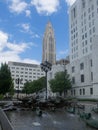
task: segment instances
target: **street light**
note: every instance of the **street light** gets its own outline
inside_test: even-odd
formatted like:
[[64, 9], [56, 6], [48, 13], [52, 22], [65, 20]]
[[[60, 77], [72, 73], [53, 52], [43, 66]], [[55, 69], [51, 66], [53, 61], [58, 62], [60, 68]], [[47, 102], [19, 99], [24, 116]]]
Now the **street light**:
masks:
[[17, 100], [19, 97], [19, 85], [22, 84], [22, 79], [18, 78], [16, 80], [16, 84], [18, 85], [17, 94]]
[[47, 72], [51, 70], [52, 64], [47, 61], [45, 61], [45, 62], [40, 64], [42, 71], [46, 72], [45, 73], [46, 79], [46, 101], [47, 99]]

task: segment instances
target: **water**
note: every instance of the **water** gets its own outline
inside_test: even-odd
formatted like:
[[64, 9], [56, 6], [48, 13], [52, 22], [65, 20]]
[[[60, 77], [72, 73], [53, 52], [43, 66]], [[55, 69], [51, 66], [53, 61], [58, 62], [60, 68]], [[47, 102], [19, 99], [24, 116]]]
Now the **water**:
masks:
[[59, 110], [53, 113], [54, 112], [46, 112], [41, 116], [43, 117], [38, 117], [35, 112], [31, 111], [19, 111], [7, 112], [8, 117], [12, 124], [14, 128], [14, 130], [97, 130], [92, 128], [91, 128], [85, 124], [86, 123], [82, 121], [77, 114], [73, 115], [75, 114], [70, 114], [66, 112], [67, 111], [60, 109], [62, 110]]

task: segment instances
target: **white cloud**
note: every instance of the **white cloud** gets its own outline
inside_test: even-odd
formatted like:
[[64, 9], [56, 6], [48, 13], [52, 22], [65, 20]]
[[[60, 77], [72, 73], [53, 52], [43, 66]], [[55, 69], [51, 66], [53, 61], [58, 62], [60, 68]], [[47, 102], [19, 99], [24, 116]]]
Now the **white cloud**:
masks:
[[21, 23], [21, 27], [27, 32], [30, 32], [30, 25], [28, 23], [24, 23], [22, 25]]
[[76, 0], [65, 0], [65, 1], [68, 5], [72, 5]]
[[1, 31], [0, 32], [0, 51], [2, 51], [6, 45], [8, 38], [8, 34]]
[[26, 48], [28, 48], [27, 44], [25, 43], [16, 44], [14, 43], [7, 43], [7, 47], [11, 50], [17, 53], [24, 52]]
[[40, 38], [40, 36], [36, 33], [32, 31], [29, 23], [22, 23], [24, 24], [20, 24], [16, 25], [19, 26], [23, 29], [19, 31], [21, 31], [21, 32], [30, 34], [32, 38]]
[[32, 33], [32, 38], [40, 38], [40, 36], [38, 34]]
[[40, 64], [40, 62], [36, 60], [33, 60], [26, 58], [23, 60], [19, 62], [30, 63], [31, 63], [34, 64], [32, 63], [36, 64]]
[[27, 3], [22, 0], [10, 0], [11, 6], [10, 4], [9, 9], [13, 12], [18, 13], [18, 14], [23, 12], [27, 9], [28, 5]]
[[26, 10], [25, 12], [27, 17], [31, 17], [31, 11], [30, 10]]
[[39, 14], [44, 14], [49, 15], [57, 11], [59, 6], [59, 0], [32, 0], [31, 3], [34, 7], [35, 6], [36, 9]]
[[39, 64], [39, 62], [35, 60], [27, 58], [22, 59], [20, 56], [20, 54], [23, 54], [21, 53], [26, 51], [27, 48], [28, 50], [28, 46], [34, 46], [34, 43], [17, 43], [13, 42], [15, 43], [10, 43], [9, 40], [9, 36], [11, 36], [6, 33], [0, 30], [0, 64], [5, 62], [8, 63], [8, 61], [23, 62], [37, 64]]
[[68, 53], [68, 49], [64, 50], [66, 51], [60, 51], [59, 54], [62, 55], [67, 55]]

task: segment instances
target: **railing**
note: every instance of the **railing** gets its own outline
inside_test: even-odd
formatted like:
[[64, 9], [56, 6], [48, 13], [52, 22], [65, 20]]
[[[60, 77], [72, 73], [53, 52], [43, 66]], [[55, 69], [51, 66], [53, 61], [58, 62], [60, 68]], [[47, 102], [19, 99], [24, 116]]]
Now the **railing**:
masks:
[[1, 130], [14, 130], [11, 124], [3, 110], [0, 108], [0, 118]]

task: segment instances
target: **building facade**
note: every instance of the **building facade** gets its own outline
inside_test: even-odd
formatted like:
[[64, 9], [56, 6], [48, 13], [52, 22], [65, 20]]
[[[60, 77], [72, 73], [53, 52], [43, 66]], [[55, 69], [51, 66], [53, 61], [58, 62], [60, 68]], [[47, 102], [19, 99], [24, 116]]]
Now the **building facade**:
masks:
[[70, 7], [69, 14], [69, 22], [70, 46], [70, 75], [72, 79], [73, 87], [71, 91], [71, 95], [80, 98], [98, 98], [98, 58], [98, 27], [97, 23], [98, 19], [98, 0], [76, 0], [76, 2]]
[[[40, 65], [32, 64], [23, 63], [17, 62], [13, 62], [9, 61], [8, 64], [8, 65], [10, 69], [12, 78], [14, 82], [14, 89], [17, 90], [19, 89], [21, 91], [23, 89], [24, 85], [24, 83], [28, 82], [26, 81], [31, 81], [36, 80], [41, 77], [45, 76], [45, 75], [44, 71], [43, 73], [40, 67]], [[19, 85], [18, 82], [18, 78], [19, 80]]]
[[48, 72], [47, 79], [47, 91], [48, 97], [51, 96], [49, 97], [56, 96], [56, 93], [52, 93], [51, 89], [50, 88], [49, 82], [50, 80], [55, 78], [55, 74], [58, 72], [64, 71], [65, 69], [65, 65], [57, 64], [58, 65], [53, 65], [51, 71]]
[[55, 42], [54, 31], [52, 26], [50, 22], [51, 21], [49, 21], [46, 26], [46, 28], [43, 39], [43, 49], [42, 54], [43, 52], [42, 57], [42, 61], [44, 64], [44, 61], [48, 61], [49, 63], [54, 64], [56, 63], [56, 53]]

